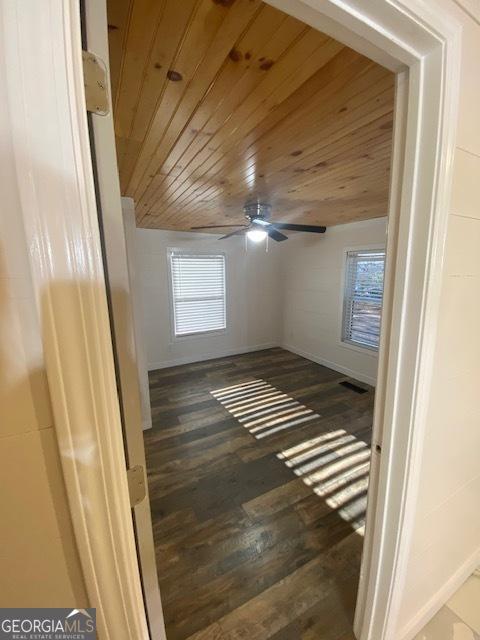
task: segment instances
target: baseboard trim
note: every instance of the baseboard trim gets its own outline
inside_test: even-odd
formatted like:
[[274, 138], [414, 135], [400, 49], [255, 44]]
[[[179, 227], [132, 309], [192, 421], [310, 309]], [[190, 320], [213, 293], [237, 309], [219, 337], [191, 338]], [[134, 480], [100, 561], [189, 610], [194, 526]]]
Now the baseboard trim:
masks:
[[268, 343], [230, 349], [214, 353], [205, 354], [200, 356], [189, 356], [165, 361], [150, 363], [148, 365], [148, 371], [153, 371], [159, 369], [205, 361], [235, 355], [241, 355], [247, 353], [278, 347], [280, 346], [278, 342], [271, 342], [273, 343]]
[[399, 635], [400, 640], [412, 640], [455, 593], [480, 564], [480, 548], [478, 548], [459, 568], [432, 598], [426, 604], [418, 613], [403, 629]]
[[148, 371], [150, 371], [199, 362], [235, 355], [239, 355], [262, 350], [279, 347], [334, 370], [372, 386], [376, 385], [375, 379], [362, 373], [348, 368], [297, 348], [292, 345], [286, 344], [282, 344], [275, 342], [248, 346], [247, 347], [224, 350], [217, 353], [204, 354], [200, 356], [190, 356], [163, 361], [150, 363], [148, 365]]
[[291, 345], [285, 343], [280, 345], [280, 347], [286, 350], [317, 363], [346, 375], [359, 381], [363, 382], [372, 386], [376, 386], [376, 379], [333, 362], [297, 348]]

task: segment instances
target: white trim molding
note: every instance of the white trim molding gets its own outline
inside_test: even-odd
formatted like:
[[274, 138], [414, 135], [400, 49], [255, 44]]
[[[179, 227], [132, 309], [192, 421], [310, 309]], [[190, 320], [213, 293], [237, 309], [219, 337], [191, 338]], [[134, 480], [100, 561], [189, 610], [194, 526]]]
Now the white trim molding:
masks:
[[195, 356], [178, 358], [149, 363], [148, 366], [148, 370], [150, 371], [182, 365], [205, 361], [237, 355], [245, 354], [257, 351], [260, 351], [281, 346], [277, 343], [273, 342], [271, 343], [267, 343], [223, 350], [217, 353], [211, 353]]
[[6, 84], [17, 175], [18, 188], [42, 330], [47, 374], [63, 471], [75, 536], [90, 606], [96, 607], [98, 636], [106, 640], [147, 640], [148, 634], [129, 502], [124, 453], [94, 189], [83, 84], [79, 7], [78, 0], [50, 0], [28, 3], [7, 0], [0, 5], [0, 14], [3, 30], [0, 46], [7, 62]]
[[464, 583], [467, 577], [473, 574], [476, 569], [480, 566], [480, 546], [453, 574], [436, 594], [422, 607], [417, 615], [399, 632], [398, 636], [400, 640], [410, 640], [415, 637], [440, 609], [460, 588]]
[[[362, 373], [328, 360], [315, 355], [311, 353], [297, 348], [286, 343], [285, 343], [280, 346], [285, 350], [300, 356], [345, 375], [372, 386], [376, 386], [376, 379]], [[372, 357], [376, 357], [376, 353], [374, 353]]]

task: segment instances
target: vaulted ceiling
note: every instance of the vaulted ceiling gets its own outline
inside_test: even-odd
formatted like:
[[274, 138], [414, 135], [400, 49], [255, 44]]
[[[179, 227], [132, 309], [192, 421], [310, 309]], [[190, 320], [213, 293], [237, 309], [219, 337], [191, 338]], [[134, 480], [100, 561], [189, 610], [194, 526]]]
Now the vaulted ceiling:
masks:
[[244, 203], [255, 198], [272, 204], [274, 220], [331, 225], [386, 215], [394, 97], [394, 74], [336, 41], [259, 0], [108, 0], [111, 79], [117, 149], [122, 194], [135, 198], [138, 227], [187, 230], [194, 225], [242, 223]]

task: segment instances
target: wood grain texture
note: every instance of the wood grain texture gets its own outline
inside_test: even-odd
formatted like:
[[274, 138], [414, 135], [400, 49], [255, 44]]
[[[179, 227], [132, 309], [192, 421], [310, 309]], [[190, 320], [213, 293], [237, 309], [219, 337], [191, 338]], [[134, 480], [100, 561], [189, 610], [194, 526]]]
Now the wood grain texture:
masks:
[[[145, 433], [148, 476], [161, 593], [169, 640], [230, 640], [244, 638], [286, 640], [324, 640], [353, 639], [352, 625], [363, 538], [361, 534], [364, 518], [374, 390], [362, 384], [368, 391], [360, 395], [338, 384], [347, 377], [279, 348], [269, 350], [155, 371], [150, 374], [153, 429]], [[257, 396], [237, 386], [261, 379], [319, 415], [301, 425], [282, 421], [283, 429], [258, 439], [250, 421], [271, 421], [278, 411], [278, 404], [260, 404]], [[211, 393], [230, 399], [230, 409], [220, 403]], [[249, 411], [248, 421], [239, 422], [238, 410]], [[236, 387], [226, 395], [218, 389]], [[237, 416], [231, 414], [233, 399]]]
[[116, 138], [122, 193], [135, 199], [138, 227], [186, 230], [195, 225], [243, 223], [242, 205], [255, 198], [270, 202], [275, 220], [330, 225], [386, 215], [394, 97], [394, 74], [332, 39], [259, 0], [108, 0], [110, 57]]

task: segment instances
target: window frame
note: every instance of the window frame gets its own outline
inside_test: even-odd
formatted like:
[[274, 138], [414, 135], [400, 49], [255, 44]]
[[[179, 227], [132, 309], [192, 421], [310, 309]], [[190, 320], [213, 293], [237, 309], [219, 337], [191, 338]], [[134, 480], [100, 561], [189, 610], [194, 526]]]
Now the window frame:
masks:
[[[339, 308], [339, 330], [338, 343], [343, 347], [373, 357], [378, 357], [379, 347], [359, 343], [345, 338], [344, 324], [345, 316], [346, 289], [348, 273], [348, 257], [351, 252], [365, 253], [372, 252], [384, 252], [386, 262], [386, 248], [385, 244], [364, 244], [360, 245], [344, 247], [342, 253], [342, 271]], [[382, 293], [382, 308], [383, 306], [383, 291]]]
[[[185, 249], [181, 247], [169, 247], [167, 250], [167, 271], [170, 325], [170, 333], [172, 342], [180, 342], [197, 338], [212, 337], [226, 334], [228, 325], [227, 283], [227, 257], [225, 251], [203, 250], [197, 250]], [[174, 254], [178, 254], [194, 256], [222, 256], [224, 263], [224, 308], [225, 326], [224, 328], [181, 334], [177, 335], [175, 331], [175, 312], [174, 297], [173, 280], [172, 257]]]

